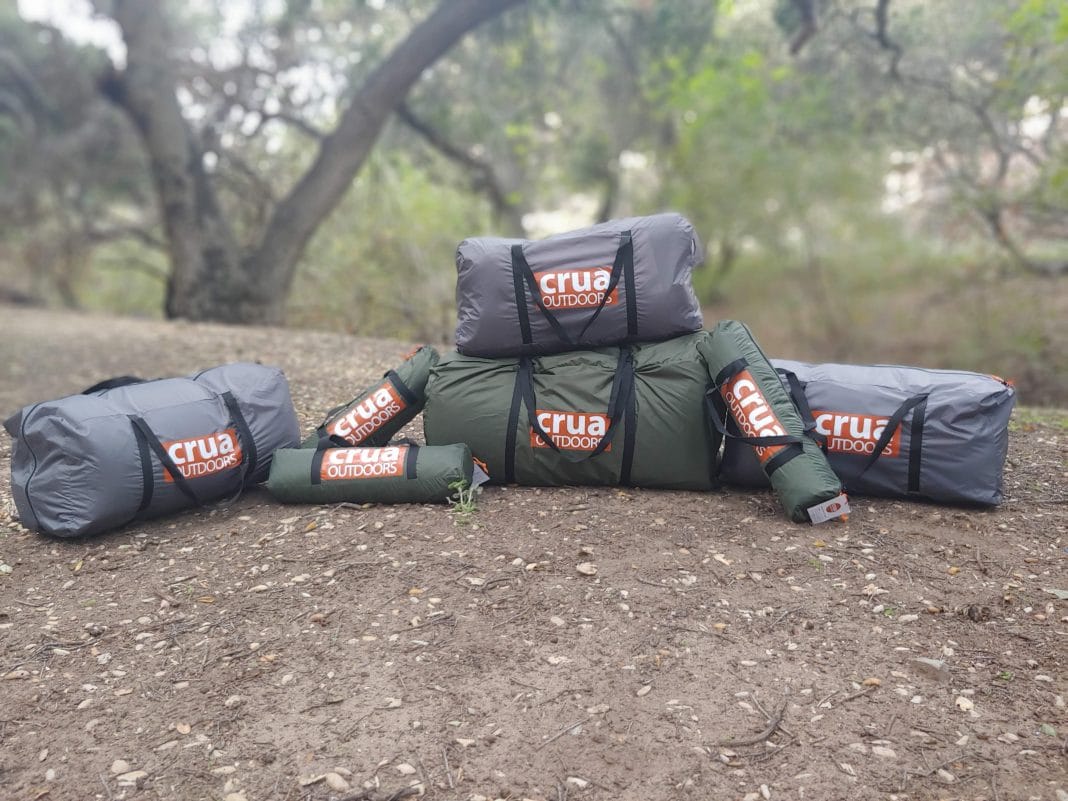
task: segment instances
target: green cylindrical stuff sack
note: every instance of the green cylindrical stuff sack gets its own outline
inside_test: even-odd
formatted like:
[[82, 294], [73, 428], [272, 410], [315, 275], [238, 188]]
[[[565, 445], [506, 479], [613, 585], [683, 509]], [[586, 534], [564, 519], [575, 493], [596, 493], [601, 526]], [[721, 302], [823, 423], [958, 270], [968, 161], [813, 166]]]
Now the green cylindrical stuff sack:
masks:
[[459, 486], [471, 486], [473, 465], [470, 449], [464, 444], [425, 447], [412, 444], [398, 444], [384, 447], [360, 447], [312, 449], [283, 449], [275, 452], [266, 488], [279, 501], [285, 503], [422, 503], [443, 502], [453, 495]]
[[744, 324], [736, 321], [722, 321], [716, 325], [710, 338], [700, 341], [698, 347], [707, 364], [712, 384], [707, 396], [710, 419], [726, 436], [751, 445], [788, 515], [793, 521], [818, 523], [847, 513], [849, 509], [839, 481], [817, 443], [807, 435], [804, 422], [782, 384], [777, 373]]
[[425, 389], [431, 369], [437, 364], [439, 357], [435, 349], [429, 346], [422, 346], [416, 350], [397, 368], [386, 373], [383, 381], [366, 390], [351, 401], [328, 412], [324, 421], [302, 444], [302, 448], [317, 448], [321, 439], [327, 439], [335, 446], [342, 447], [363, 445], [370, 446], [383, 446], [422, 410], [426, 400]]
[[710, 429], [702, 407], [709, 377], [697, 344], [710, 335], [702, 332], [660, 342], [577, 351], [537, 357], [491, 359], [447, 353], [431, 373], [423, 419], [427, 443], [466, 442], [475, 456], [486, 462], [492, 482], [528, 485], [618, 485], [670, 489], [709, 490], [714, 484], [714, 457], [720, 441], [718, 433]]

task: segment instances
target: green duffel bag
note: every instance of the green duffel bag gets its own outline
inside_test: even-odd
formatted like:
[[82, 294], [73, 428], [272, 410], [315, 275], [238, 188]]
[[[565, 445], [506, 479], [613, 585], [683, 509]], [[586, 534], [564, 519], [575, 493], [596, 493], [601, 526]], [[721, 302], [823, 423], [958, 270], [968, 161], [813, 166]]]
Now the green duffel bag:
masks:
[[818, 523], [848, 513], [849, 507], [840, 482], [817, 443], [807, 435], [805, 424], [771, 364], [744, 324], [730, 320], [717, 323], [709, 338], [700, 342], [698, 346], [707, 363], [712, 386], [707, 395], [709, 417], [714, 427], [733, 440], [752, 446], [764, 472], [768, 477], [788, 515], [793, 521]]
[[709, 336], [701, 332], [662, 342], [564, 353], [539, 357], [492, 359], [449, 353], [431, 371], [424, 414], [424, 431], [427, 444], [466, 442], [476, 457], [486, 462], [492, 482], [544, 486], [571, 485], [625, 485], [658, 488], [704, 490], [714, 487], [714, 460], [720, 441], [703, 412], [703, 398], [709, 385], [707, 369], [696, 347]]
[[425, 389], [430, 372], [440, 357], [432, 346], [421, 346], [406, 358], [403, 363], [383, 376], [383, 381], [366, 390], [351, 401], [328, 412], [323, 423], [303, 441], [301, 448], [316, 448], [324, 437], [338, 447], [359, 446], [383, 446], [422, 410], [425, 402]]
[[407, 443], [378, 447], [355, 447], [318, 449], [283, 449], [275, 452], [266, 488], [274, 498], [283, 503], [422, 503], [443, 502], [455, 494], [459, 487], [470, 487], [472, 479], [473, 462], [469, 448], [461, 444], [427, 447]]

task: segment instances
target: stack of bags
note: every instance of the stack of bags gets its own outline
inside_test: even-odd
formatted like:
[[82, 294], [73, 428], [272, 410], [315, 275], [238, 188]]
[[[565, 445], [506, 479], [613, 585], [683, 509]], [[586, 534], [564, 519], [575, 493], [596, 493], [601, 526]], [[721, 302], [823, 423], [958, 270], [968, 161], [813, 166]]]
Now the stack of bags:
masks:
[[[815, 441], [805, 435], [804, 426], [770, 365], [740, 323], [722, 323], [711, 333], [702, 330], [702, 314], [691, 284], [691, 271], [702, 260], [702, 248], [691, 223], [675, 213], [613, 221], [536, 242], [495, 238], [467, 239], [457, 249], [458, 351], [445, 356], [433, 370], [427, 389], [424, 427], [427, 444], [463, 441], [488, 465], [491, 481], [532, 485], [588, 484], [703, 490], [716, 486], [721, 435], [752, 445], [793, 520], [825, 519], [847, 511], [838, 481]], [[830, 511], [809, 511], [838, 504]]]
[[[706, 332], [690, 277], [703, 252], [691, 223], [675, 213], [613, 221], [539, 241], [493, 238], [466, 239], [457, 250], [458, 349], [442, 357], [431, 347], [421, 347], [354, 399], [330, 411], [316, 431], [301, 443], [287, 383], [279, 369], [243, 364], [227, 365], [184, 378], [149, 381], [128, 377], [103, 382], [78, 395], [28, 406], [3, 424], [12, 437], [12, 493], [23, 525], [58, 537], [80, 536], [231, 497], [263, 479], [277, 500], [296, 503], [444, 501], [482, 481], [529, 485], [614, 485], [702, 491], [724, 484], [773, 487], [792, 521], [819, 523], [849, 512], [843, 482], [851, 493], [982, 505], [1000, 504], [1008, 421], [1016, 397], [1011, 385], [992, 375], [894, 366], [813, 365], [767, 359], [744, 324], [725, 320]], [[393, 438], [422, 411], [426, 445]]]

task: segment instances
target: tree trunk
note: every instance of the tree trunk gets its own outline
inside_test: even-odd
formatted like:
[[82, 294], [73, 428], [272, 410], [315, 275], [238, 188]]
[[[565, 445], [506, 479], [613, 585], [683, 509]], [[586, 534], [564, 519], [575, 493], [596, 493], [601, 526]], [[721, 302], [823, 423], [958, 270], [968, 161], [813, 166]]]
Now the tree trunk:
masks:
[[203, 168], [203, 149], [184, 119], [176, 96], [177, 76], [167, 55], [169, 43], [160, 1], [114, 0], [112, 14], [122, 29], [127, 48], [127, 68], [107, 91], [126, 109], [140, 132], [151, 164], [168, 244], [171, 266], [165, 311], [169, 317], [253, 324], [283, 322], [285, 304], [299, 260], [310, 238], [343, 196], [364, 163], [387, 120], [425, 70], [473, 27], [524, 0], [444, 0], [369, 76], [345, 109], [335, 130], [322, 139], [314, 164], [275, 208], [260, 241], [243, 254], [223, 213], [210, 176]]

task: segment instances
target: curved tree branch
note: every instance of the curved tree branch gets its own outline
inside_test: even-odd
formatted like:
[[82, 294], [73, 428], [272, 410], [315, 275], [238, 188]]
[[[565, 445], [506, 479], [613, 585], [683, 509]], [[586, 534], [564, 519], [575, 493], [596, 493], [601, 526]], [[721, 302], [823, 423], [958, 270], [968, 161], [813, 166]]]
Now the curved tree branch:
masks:
[[401, 103], [396, 110], [398, 118], [425, 140], [428, 144], [447, 158], [472, 173], [472, 186], [477, 190], [485, 191], [498, 218], [507, 220], [517, 235], [523, 232], [520, 210], [509, 198], [507, 193], [501, 185], [492, 164], [480, 159], [449, 141], [444, 135], [414, 113], [408, 103]]

